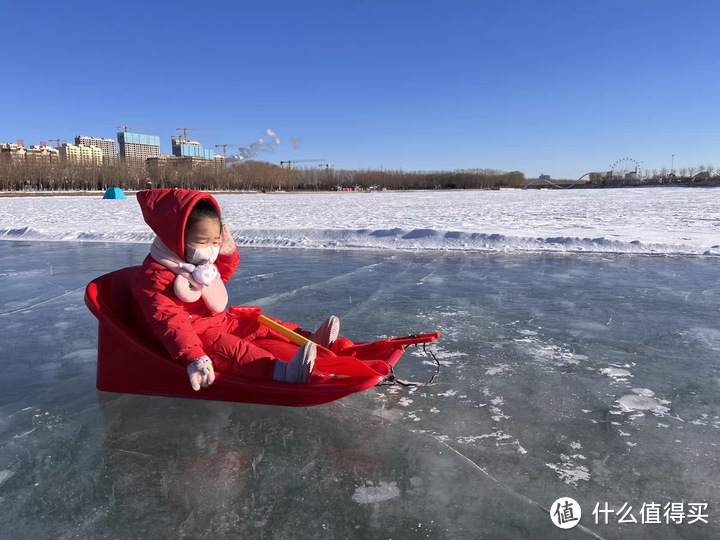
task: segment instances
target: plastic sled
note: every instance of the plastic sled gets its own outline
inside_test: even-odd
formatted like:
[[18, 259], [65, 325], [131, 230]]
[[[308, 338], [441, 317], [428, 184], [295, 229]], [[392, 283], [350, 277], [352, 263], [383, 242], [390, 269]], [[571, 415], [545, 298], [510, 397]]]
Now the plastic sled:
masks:
[[[85, 303], [99, 321], [97, 373], [97, 389], [101, 391], [171, 397], [290, 406], [311, 406], [330, 402], [375, 386], [386, 378], [409, 344], [434, 342], [440, 333], [386, 339], [372, 343], [362, 342], [355, 343], [343, 338], [339, 355], [319, 346], [315, 368], [331, 375], [315, 383], [307, 384], [293, 384], [245, 378], [216, 371], [216, 381], [210, 386], [194, 392], [189, 384], [186, 368], [172, 359], [159, 343], [150, 342], [135, 334], [128, 325], [131, 309], [131, 284], [140, 266], [118, 270], [95, 279], [86, 288]], [[297, 349], [298, 345], [272, 340], [255, 340], [255, 344], [266, 349], [278, 358], [288, 361]], [[231, 306], [228, 316], [236, 316]]]

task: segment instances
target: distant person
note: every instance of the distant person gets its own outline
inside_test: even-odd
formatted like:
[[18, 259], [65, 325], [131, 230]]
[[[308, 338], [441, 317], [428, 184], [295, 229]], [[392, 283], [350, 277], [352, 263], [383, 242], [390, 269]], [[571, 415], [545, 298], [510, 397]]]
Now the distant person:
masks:
[[191, 386], [195, 391], [214, 383], [214, 366], [221, 372], [251, 378], [291, 383], [310, 383], [317, 351], [316, 343], [329, 349], [339, 333], [339, 318], [332, 316], [326, 319], [315, 333], [303, 332], [297, 324], [277, 321], [284, 326], [312, 340], [299, 348], [289, 363], [278, 359], [269, 352], [253, 343], [256, 339], [270, 339], [289, 343], [288, 339], [247, 317], [231, 317], [226, 312], [228, 297], [225, 285], [231, 278], [240, 261], [239, 253], [227, 226], [222, 224], [220, 209], [216, 200], [209, 193], [179, 189], [157, 189], [138, 192], [137, 197], [145, 220], [157, 236], [132, 285], [134, 330], [147, 337], [159, 340], [174, 360], [181, 362], [186, 366]]

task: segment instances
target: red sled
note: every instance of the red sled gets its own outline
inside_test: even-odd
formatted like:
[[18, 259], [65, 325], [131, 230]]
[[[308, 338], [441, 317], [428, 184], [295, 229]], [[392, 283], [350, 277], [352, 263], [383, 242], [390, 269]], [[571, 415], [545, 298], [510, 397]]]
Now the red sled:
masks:
[[[315, 367], [330, 376], [311, 384], [293, 384], [245, 378], [216, 371], [216, 380], [212, 385], [197, 392], [191, 389], [185, 367], [174, 361], [160, 344], [150, 342], [136, 335], [127, 324], [131, 311], [131, 284], [140, 266], [123, 269], [98, 277], [87, 285], [84, 302], [99, 321], [97, 373], [97, 389], [102, 391], [146, 395], [289, 406], [313, 406], [333, 401], [377, 385], [388, 376], [408, 345], [433, 342], [440, 337], [440, 333], [386, 339], [372, 343], [362, 342], [354, 343], [341, 337], [336, 343], [335, 352], [319, 347]], [[288, 361], [297, 349], [298, 345], [271, 340], [256, 340], [255, 344], [269, 351], [276, 357]], [[241, 316], [247, 308], [232, 306], [228, 316]]]

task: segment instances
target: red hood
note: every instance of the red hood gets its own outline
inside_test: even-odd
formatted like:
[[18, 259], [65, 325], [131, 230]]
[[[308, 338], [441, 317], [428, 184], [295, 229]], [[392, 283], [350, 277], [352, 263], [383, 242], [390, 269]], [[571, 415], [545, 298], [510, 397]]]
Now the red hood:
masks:
[[208, 193], [193, 190], [177, 189], [155, 189], [137, 192], [137, 199], [141, 207], [144, 219], [165, 245], [183, 260], [185, 259], [184, 230], [189, 215], [192, 209], [198, 201], [205, 199], [213, 203], [216, 207], [220, 216], [220, 208], [213, 196]]

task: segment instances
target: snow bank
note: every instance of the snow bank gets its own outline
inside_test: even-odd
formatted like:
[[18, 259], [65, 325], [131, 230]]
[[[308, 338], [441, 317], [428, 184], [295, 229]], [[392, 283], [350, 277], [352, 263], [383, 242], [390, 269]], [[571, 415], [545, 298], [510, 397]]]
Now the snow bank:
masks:
[[[217, 195], [226, 220], [239, 245], [252, 246], [339, 249], [439, 250], [464, 251], [604, 253], [686, 255], [720, 255], [720, 211], [714, 201], [718, 192], [711, 189], [653, 188], [639, 189], [544, 191], [506, 191], [306, 194], [270, 195]], [[143, 220], [134, 196], [124, 200], [103, 200], [97, 197], [0, 198], [0, 239], [72, 241], [149, 242], [155, 237]]]

